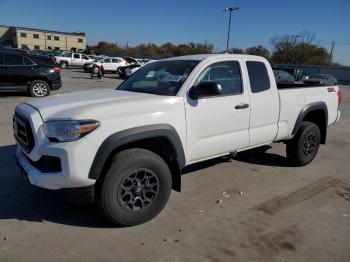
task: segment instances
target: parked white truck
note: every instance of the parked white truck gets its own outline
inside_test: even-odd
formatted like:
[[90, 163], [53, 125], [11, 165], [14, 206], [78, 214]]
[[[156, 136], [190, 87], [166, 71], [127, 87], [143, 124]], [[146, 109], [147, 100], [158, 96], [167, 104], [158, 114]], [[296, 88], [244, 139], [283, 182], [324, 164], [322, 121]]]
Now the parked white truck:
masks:
[[68, 67], [69, 66], [75, 66], [82, 67], [86, 64], [84, 63], [89, 63], [94, 61], [93, 59], [84, 54], [76, 53], [66, 53], [65, 55], [61, 56], [55, 56], [56, 62], [63, 69]]
[[199, 55], [170, 58], [151, 63], [141, 68], [115, 90], [87, 91], [53, 96], [21, 104], [16, 107], [14, 118], [14, 134], [18, 143], [17, 154], [18, 163], [33, 185], [50, 189], [69, 189], [73, 192], [83, 192], [97, 202], [105, 216], [118, 225], [135, 225], [150, 220], [160, 212], [167, 202], [172, 189], [181, 191], [181, 170], [186, 166], [201, 161], [238, 152], [276, 142], [285, 142], [288, 160], [295, 166], [306, 165], [313, 160], [321, 144], [326, 142], [327, 128], [340, 118], [339, 106], [341, 98], [338, 86], [322, 86], [286, 85], [277, 87], [273, 72], [267, 60], [257, 56], [221, 54], [217, 55]]

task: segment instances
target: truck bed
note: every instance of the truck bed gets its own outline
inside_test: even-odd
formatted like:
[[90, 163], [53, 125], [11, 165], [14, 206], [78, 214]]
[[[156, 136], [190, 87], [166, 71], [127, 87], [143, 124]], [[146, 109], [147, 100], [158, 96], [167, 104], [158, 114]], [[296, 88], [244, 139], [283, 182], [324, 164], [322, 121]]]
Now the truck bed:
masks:
[[277, 84], [277, 89], [284, 89], [301, 88], [306, 88], [323, 87], [327, 85], [317, 84], [309, 84], [311, 83], [305, 84], [301, 82], [297, 82], [295, 83], [283, 83]]
[[340, 117], [338, 114], [338, 93], [339, 87], [336, 86], [293, 84], [284, 84], [278, 86], [278, 91], [280, 99], [280, 114], [278, 124], [278, 134], [275, 140], [290, 136], [300, 112], [306, 109], [306, 105], [325, 104], [328, 111], [328, 126], [332, 124]]

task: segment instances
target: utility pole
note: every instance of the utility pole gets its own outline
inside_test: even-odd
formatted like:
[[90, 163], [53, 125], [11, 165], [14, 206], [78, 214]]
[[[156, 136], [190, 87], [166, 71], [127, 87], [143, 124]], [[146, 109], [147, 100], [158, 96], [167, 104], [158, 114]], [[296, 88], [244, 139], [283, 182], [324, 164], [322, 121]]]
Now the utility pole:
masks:
[[293, 56], [292, 63], [295, 64], [296, 48], [297, 38], [303, 37], [300, 35], [292, 35], [293, 39], [294, 37], [293, 44]]
[[229, 7], [227, 8], [226, 8], [222, 11], [229, 11], [229, 15], [228, 30], [227, 39], [226, 48], [226, 52], [228, 52], [229, 48], [230, 33], [231, 27], [231, 20], [232, 12], [234, 11], [238, 11], [239, 9], [239, 7]]
[[332, 45], [329, 59], [328, 64], [329, 66], [331, 63], [333, 54], [335, 43], [333, 40]]

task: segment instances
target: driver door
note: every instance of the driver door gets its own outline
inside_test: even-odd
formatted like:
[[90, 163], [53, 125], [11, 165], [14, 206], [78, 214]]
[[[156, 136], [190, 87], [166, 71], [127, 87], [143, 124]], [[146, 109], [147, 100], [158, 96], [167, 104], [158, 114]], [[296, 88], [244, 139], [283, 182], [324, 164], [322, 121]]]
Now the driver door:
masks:
[[249, 125], [250, 107], [249, 94], [244, 89], [243, 81], [241, 73], [241, 60], [229, 60], [222, 62], [218, 62], [203, 66], [192, 85], [192, 87], [203, 81], [209, 81], [219, 83], [222, 87], [222, 92], [219, 96], [203, 98], [194, 101], [187, 92], [186, 114], [187, 128], [187, 161], [191, 163], [221, 155], [227, 154], [234, 151], [248, 147], [249, 143]]

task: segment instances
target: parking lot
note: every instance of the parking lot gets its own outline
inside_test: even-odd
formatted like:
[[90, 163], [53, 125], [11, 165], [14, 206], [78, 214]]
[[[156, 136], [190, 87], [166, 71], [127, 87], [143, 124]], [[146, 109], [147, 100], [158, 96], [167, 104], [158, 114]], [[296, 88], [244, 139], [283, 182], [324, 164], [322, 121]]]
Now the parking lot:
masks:
[[[0, 94], [0, 261], [171, 261], [328, 261], [350, 261], [350, 165], [349, 161], [350, 147], [350, 86], [341, 86], [343, 100], [341, 106], [342, 120], [328, 130], [327, 144], [321, 147], [316, 159], [308, 166], [297, 168], [289, 166], [285, 156], [285, 147], [282, 143], [263, 147], [239, 154], [233, 159], [224, 157], [188, 167], [183, 172], [181, 193], [173, 192], [165, 209], [152, 221], [138, 226], [126, 228], [116, 228], [104, 219], [93, 205], [75, 206], [65, 203], [59, 191], [50, 191], [31, 186], [24, 177], [19, 174], [14, 160], [15, 144], [11, 128], [12, 114], [17, 104], [33, 99], [22, 94]], [[78, 69], [69, 69], [62, 72], [63, 87], [55, 94], [105, 88], [113, 89], [121, 82], [116, 75], [107, 74], [104, 79], [90, 79], [89, 75]]]

